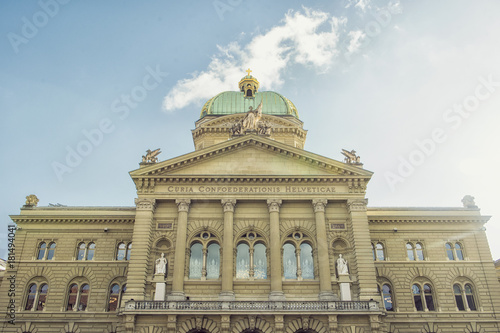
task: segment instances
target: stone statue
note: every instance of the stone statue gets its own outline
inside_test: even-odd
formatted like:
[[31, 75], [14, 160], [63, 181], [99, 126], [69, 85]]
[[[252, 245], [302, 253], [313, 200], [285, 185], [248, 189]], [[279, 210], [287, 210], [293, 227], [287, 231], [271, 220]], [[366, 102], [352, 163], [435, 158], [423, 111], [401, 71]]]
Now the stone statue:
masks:
[[143, 154], [142, 158], [142, 162], [145, 163], [154, 163], [158, 162], [157, 154], [158, 155], [161, 153], [160, 148], [153, 151], [152, 152], [149, 148], [146, 152], [146, 153], [145, 157]]
[[32, 194], [27, 196], [26, 197], [26, 201], [25, 206], [34, 207], [36, 207], [39, 201], [39, 200], [36, 195]]
[[161, 253], [161, 257], [157, 259], [156, 259], [155, 263], [156, 265], [155, 270], [155, 274], [165, 274], [166, 272], [167, 259], [164, 257], [164, 253]]
[[342, 154], [345, 156], [344, 163], [353, 164], [361, 164], [360, 160], [360, 156], [357, 156], [355, 150], [351, 150], [350, 152], [344, 149], [342, 149]]
[[465, 195], [462, 200], [463, 206], [465, 208], [478, 208], [478, 207], [475, 203], [474, 199], [476, 199], [473, 196], [469, 195]]
[[249, 107], [249, 110], [246, 116], [243, 120], [242, 125], [243, 129], [248, 130], [246, 129], [253, 130], [257, 129], [257, 124], [261, 118], [262, 116], [262, 108], [263, 102], [261, 101], [257, 108], [258, 109], [253, 110], [252, 106]]
[[338, 274], [341, 275], [345, 275], [349, 274], [348, 269], [347, 262], [342, 256], [342, 254], [339, 254], [339, 258], [337, 260], [337, 266]]

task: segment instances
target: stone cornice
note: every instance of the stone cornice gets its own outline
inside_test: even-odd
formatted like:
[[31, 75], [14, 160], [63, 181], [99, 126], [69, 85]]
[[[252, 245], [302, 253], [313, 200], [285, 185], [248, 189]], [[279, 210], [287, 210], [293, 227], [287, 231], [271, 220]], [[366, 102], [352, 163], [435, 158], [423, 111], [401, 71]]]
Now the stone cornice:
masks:
[[421, 217], [396, 217], [398, 216], [390, 217], [377, 217], [375, 218], [368, 216], [368, 220], [370, 224], [398, 223], [462, 223], [479, 223], [484, 224], [492, 217], [488, 216], [443, 216], [435, 217], [431, 216]]
[[16, 224], [23, 223], [55, 223], [76, 224], [83, 223], [87, 224], [108, 223], [123, 224], [130, 223], [134, 223], [135, 219], [135, 215], [130, 217], [118, 216], [112, 217], [114, 216], [94, 216], [90, 215], [82, 216], [31, 216], [11, 215], [10, 217]]

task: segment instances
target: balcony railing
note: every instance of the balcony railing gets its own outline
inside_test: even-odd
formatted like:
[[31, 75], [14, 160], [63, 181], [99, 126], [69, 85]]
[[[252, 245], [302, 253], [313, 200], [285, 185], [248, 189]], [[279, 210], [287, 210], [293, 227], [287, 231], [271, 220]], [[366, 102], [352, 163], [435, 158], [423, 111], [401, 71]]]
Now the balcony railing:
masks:
[[378, 303], [374, 301], [137, 301], [131, 300], [126, 303], [125, 307], [125, 311], [218, 311], [293, 311], [302, 312], [307, 311], [318, 312], [339, 311], [343, 312], [348, 311], [379, 311]]

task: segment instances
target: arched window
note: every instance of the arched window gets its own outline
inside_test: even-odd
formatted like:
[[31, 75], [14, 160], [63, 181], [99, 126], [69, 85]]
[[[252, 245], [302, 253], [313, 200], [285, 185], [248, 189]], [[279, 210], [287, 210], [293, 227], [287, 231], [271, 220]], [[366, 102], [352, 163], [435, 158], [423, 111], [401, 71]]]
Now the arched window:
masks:
[[461, 244], [457, 242], [456, 244], [455, 242], [455, 248], [456, 256], [458, 260], [464, 260], [463, 252]]
[[87, 255], [86, 260], [93, 260], [95, 252], [96, 245], [94, 244], [96, 243], [89, 243], [88, 246]]
[[236, 278], [241, 279], [245, 279], [250, 277], [250, 253], [249, 249], [250, 249], [249, 245], [245, 243], [241, 243], [237, 246], [236, 265]]
[[194, 236], [191, 246], [189, 268], [189, 279], [199, 279], [203, 280], [208, 279], [219, 279], [220, 275], [220, 245], [218, 244], [216, 236], [206, 230]]
[[124, 242], [118, 244], [118, 248], [117, 253], [116, 260], [120, 261], [125, 259], [126, 253], [126, 246]]
[[445, 245], [447, 256], [449, 260], [455, 260], [454, 253], [452, 246], [450, 243], [446, 243]]
[[77, 260], [84, 260], [86, 251], [86, 244], [84, 243], [80, 243], [78, 247], [77, 258]]
[[284, 275], [285, 279], [295, 279], [299, 280], [308, 279], [314, 279], [314, 261], [312, 247], [310, 244], [309, 237], [301, 232], [297, 231], [288, 235], [288, 236], [283, 247], [283, 261]]
[[202, 268], [204, 263], [203, 260], [203, 255], [202, 253], [203, 245], [199, 243], [196, 243], [191, 246], [190, 257], [190, 263], [189, 278], [192, 279], [200, 279], [202, 276]]
[[391, 288], [389, 284], [384, 284], [382, 287], [382, 297], [386, 311], [394, 311], [393, 305], [392, 292]]
[[213, 243], [208, 246], [207, 265], [207, 273], [206, 275], [207, 279], [218, 279], [220, 274], [220, 248], [219, 244], [215, 243]]
[[37, 285], [38, 282], [30, 284], [25, 305], [25, 310], [38, 311], [43, 311], [46, 303], [48, 290], [48, 284], [43, 282], [39, 282], [39, 287]]
[[33, 307], [35, 303], [36, 296], [37, 290], [37, 285], [35, 284], [31, 284], [28, 289], [28, 294], [25, 307], [25, 310], [31, 310]]
[[476, 303], [475, 304], [473, 289], [471, 284], [466, 284], [464, 290], [465, 288], [465, 294], [467, 302], [468, 308], [473, 311], [475, 311], [477, 310]]
[[461, 311], [465, 311], [465, 306], [463, 300], [462, 289], [460, 285], [459, 284], [455, 284], [454, 283], [453, 288], [455, 299], [456, 305], [458, 310]]
[[412, 291], [414, 300], [414, 303], [416, 311], [435, 311], [435, 304], [431, 285], [428, 283], [424, 283], [423, 285], [419, 283], [415, 283], [412, 287]]
[[267, 279], [267, 266], [266, 247], [263, 243], [258, 243], [254, 245], [254, 256], [253, 260], [254, 266], [254, 278], [257, 279]]
[[36, 310], [40, 311], [44, 310], [47, 298], [48, 288], [48, 284], [44, 283], [46, 284], [41, 284], [40, 288], [39, 289], [38, 297], [37, 306]]
[[380, 261], [384, 261], [385, 259], [384, 245], [380, 242], [379, 242], [375, 245], [376, 251], [376, 260]]
[[54, 258], [55, 252], [56, 244], [57, 243], [53, 242], [49, 244], [47, 256], [47, 260], [52, 260]]
[[37, 260], [41, 260], [45, 258], [46, 247], [46, 243], [45, 242], [41, 242], [39, 245], [38, 250]]
[[421, 261], [425, 260], [424, 253], [424, 248], [422, 243], [418, 242], [415, 245], [411, 242], [407, 242], [406, 245], [408, 260], [413, 260], [411, 261], [417, 260]]
[[68, 293], [68, 300], [66, 310], [69, 311], [84, 311], [87, 309], [90, 289], [89, 285], [86, 283], [81, 283], [80, 285], [77, 283], [72, 283], [69, 288]]

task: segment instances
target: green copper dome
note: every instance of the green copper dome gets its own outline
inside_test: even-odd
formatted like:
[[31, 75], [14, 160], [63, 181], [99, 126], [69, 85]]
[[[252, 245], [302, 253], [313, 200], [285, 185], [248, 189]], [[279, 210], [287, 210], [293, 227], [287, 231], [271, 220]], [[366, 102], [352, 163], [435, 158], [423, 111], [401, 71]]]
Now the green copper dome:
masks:
[[262, 112], [264, 114], [275, 115], [291, 115], [297, 118], [299, 118], [297, 109], [291, 101], [282, 95], [272, 91], [256, 92], [254, 98], [247, 98], [243, 92], [228, 91], [219, 94], [208, 100], [202, 108], [200, 118], [201, 118], [207, 115], [225, 115], [239, 113], [245, 113], [249, 111], [249, 107], [257, 108], [260, 102], [263, 101]]
[[239, 83], [240, 92], [232, 91], [226, 91], [215, 96], [206, 102], [201, 111], [200, 119], [207, 115], [225, 115], [248, 112], [250, 106], [255, 110], [261, 102], [263, 103], [262, 110], [262, 114], [277, 115], [291, 115], [299, 119], [298, 112], [295, 106], [290, 100], [278, 93], [270, 91], [258, 92], [259, 84], [257, 79], [250, 75], [251, 70], [249, 68], [248, 75], [242, 78]]

